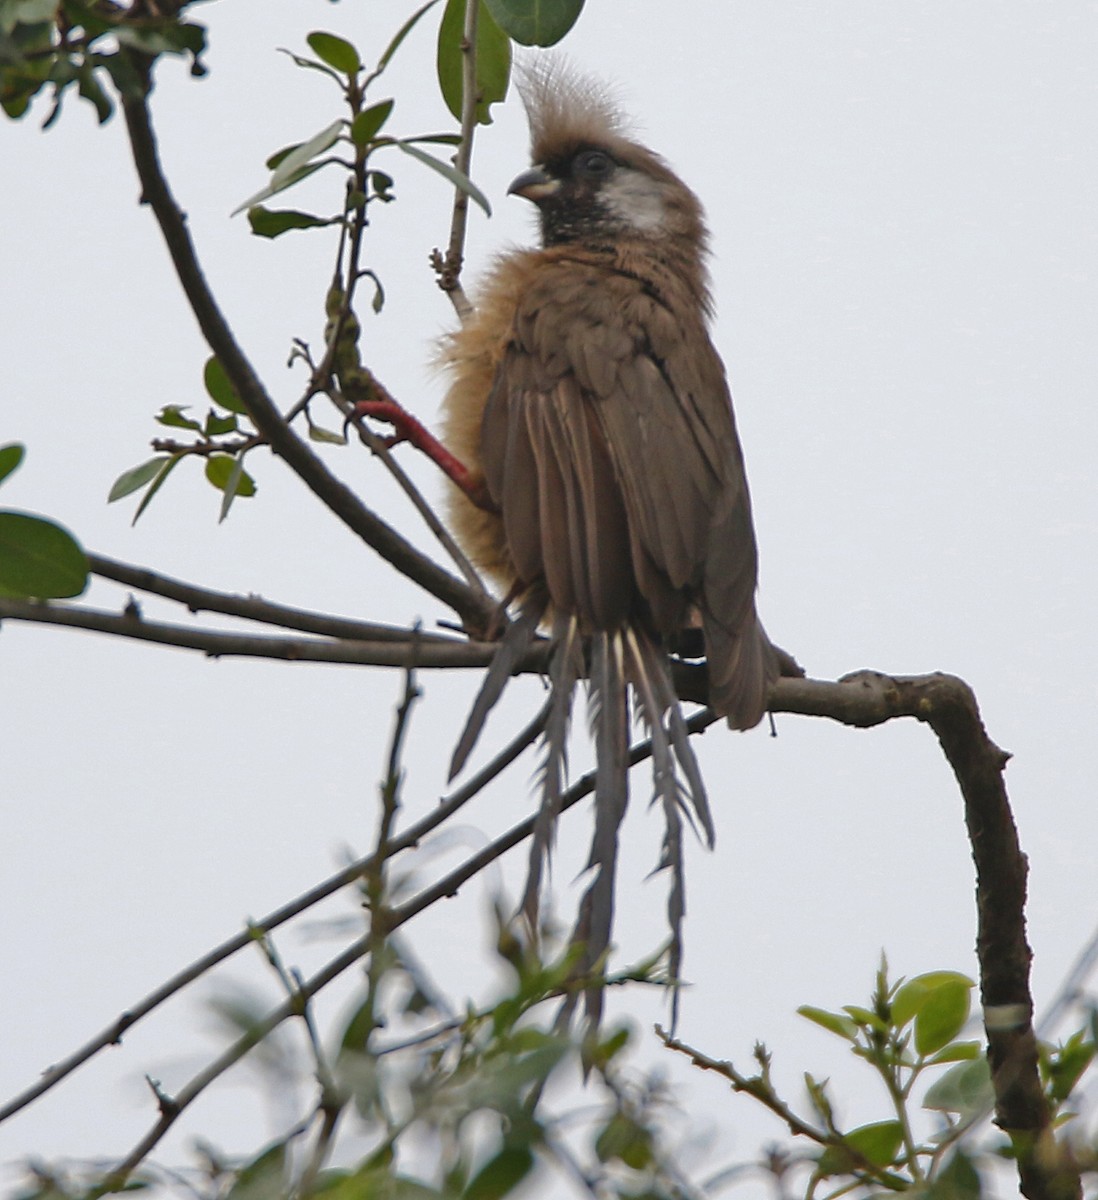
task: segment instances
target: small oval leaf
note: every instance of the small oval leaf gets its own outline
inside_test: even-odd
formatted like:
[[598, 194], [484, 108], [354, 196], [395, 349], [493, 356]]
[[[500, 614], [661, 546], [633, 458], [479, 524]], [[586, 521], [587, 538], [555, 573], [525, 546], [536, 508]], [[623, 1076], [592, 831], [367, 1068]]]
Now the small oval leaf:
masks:
[[316, 31], [306, 36], [307, 43], [320, 59], [338, 71], [350, 76], [361, 70], [362, 64], [359, 54], [352, 44], [339, 36], [321, 31]]
[[891, 1120], [869, 1124], [856, 1128], [843, 1136], [844, 1142], [863, 1158], [874, 1165], [880, 1167], [888, 1166], [893, 1162], [902, 1142], [903, 1130], [899, 1121]]
[[958, 1113], [966, 1115], [979, 1112], [995, 1103], [989, 1066], [986, 1059], [982, 1057], [976, 1060], [957, 1063], [929, 1087], [921, 1105], [926, 1109]]
[[110, 490], [108, 497], [108, 503], [116, 501], [142, 488], [154, 478], [168, 460], [166, 456], [158, 456], [124, 472], [116, 479]]
[[365, 147], [377, 134], [384, 125], [394, 108], [394, 101], [389, 99], [377, 103], [356, 114], [351, 124], [350, 133], [352, 142], [359, 148]]
[[969, 1015], [971, 987], [968, 982], [950, 981], [937, 986], [932, 990], [915, 1018], [915, 1050], [921, 1055], [931, 1055], [942, 1049], [960, 1033]]
[[203, 381], [207, 394], [219, 407], [238, 414], [247, 415], [247, 411], [219, 361], [216, 357], [211, 357], [206, 362], [203, 373]]
[[962, 983], [970, 989], [975, 986], [973, 981], [959, 972], [945, 971], [934, 971], [913, 978], [902, 985], [898, 990], [891, 1004], [891, 1019], [896, 1028], [903, 1028], [922, 1008], [927, 1002], [932, 992], [940, 986], [952, 983]]
[[168, 405], [163, 407], [156, 417], [157, 422], [165, 426], [182, 428], [201, 433], [203, 428], [200, 423], [185, 415], [186, 410], [184, 406], [174, 405]]
[[25, 447], [19, 443], [11, 443], [0, 448], [0, 482], [12, 473], [21, 463], [25, 455]]
[[51, 521], [24, 513], [0, 511], [0, 591], [18, 597], [40, 599], [70, 598], [81, 594], [87, 586], [88, 564], [84, 551], [68, 531]]
[[486, 5], [499, 27], [513, 40], [523, 45], [543, 47], [552, 46], [566, 35], [575, 23], [583, 9], [584, 0], [485, 0]]
[[343, 218], [339, 217], [322, 218], [315, 215], [296, 210], [269, 210], [259, 205], [248, 208], [247, 214], [252, 233], [257, 236], [273, 239], [290, 230], [324, 227], [337, 223]]
[[797, 1009], [798, 1014], [821, 1026], [825, 1029], [849, 1040], [856, 1039], [858, 1031], [856, 1023], [848, 1017], [812, 1006], [804, 1005]]
[[525, 1145], [515, 1146], [506, 1146], [482, 1167], [469, 1183], [462, 1195], [462, 1200], [499, 1200], [514, 1190], [532, 1169], [535, 1161], [532, 1151]]

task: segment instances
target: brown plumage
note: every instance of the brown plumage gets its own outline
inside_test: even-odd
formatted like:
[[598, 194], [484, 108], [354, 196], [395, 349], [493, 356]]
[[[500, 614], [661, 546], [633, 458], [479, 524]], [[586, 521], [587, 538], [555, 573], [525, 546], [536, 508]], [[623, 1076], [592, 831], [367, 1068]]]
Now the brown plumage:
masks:
[[[523, 93], [531, 123], [533, 168], [518, 177], [510, 189], [539, 207], [543, 247], [500, 257], [480, 292], [476, 314], [450, 341], [445, 355], [454, 377], [445, 405], [449, 448], [480, 473], [498, 512], [486, 511], [455, 492], [452, 522], [470, 557], [521, 601], [454, 758], [458, 771], [512, 668], [543, 620], [550, 620], [554, 647], [542, 808], [524, 907], [532, 916], [559, 797], [571, 693], [579, 676], [590, 676], [598, 768], [595, 838], [589, 865], [596, 873], [583, 903], [577, 934], [588, 943], [587, 966], [593, 965], [608, 947], [617, 831], [626, 802], [627, 682], [654, 741], [654, 782], [669, 825], [661, 864], [672, 867], [673, 974], [682, 914], [680, 821], [684, 792], [710, 841], [713, 835], [705, 795], [670, 681], [667, 641], [692, 625], [704, 630], [712, 707], [738, 729], [752, 728], [761, 719], [778, 667], [755, 612], [756, 550], [745, 474], [722, 363], [710, 340], [705, 228], [699, 201], [658, 156], [628, 137], [616, 111], [598, 88], [553, 70], [528, 76]], [[589, 639], [590, 663], [585, 670], [582, 639]]]

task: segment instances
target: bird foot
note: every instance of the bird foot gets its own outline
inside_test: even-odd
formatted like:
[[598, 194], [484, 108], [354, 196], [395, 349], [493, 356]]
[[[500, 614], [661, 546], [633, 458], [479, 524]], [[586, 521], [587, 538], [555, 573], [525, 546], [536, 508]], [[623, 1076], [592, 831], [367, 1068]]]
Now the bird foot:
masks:
[[498, 512], [498, 508], [489, 495], [482, 477], [471, 471], [425, 428], [423, 424], [393, 399], [359, 401], [352, 408], [352, 419], [366, 417], [386, 422], [394, 427], [395, 433], [382, 440], [388, 449], [405, 441], [429, 457], [476, 506], [490, 512]]

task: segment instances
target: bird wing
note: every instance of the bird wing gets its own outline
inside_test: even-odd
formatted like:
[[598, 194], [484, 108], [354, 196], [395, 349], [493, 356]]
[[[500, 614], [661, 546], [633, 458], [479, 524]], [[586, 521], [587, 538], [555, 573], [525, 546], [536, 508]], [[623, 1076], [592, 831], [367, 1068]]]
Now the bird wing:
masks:
[[743, 465], [723, 369], [700, 320], [685, 324], [637, 278], [575, 256], [542, 262], [518, 303], [511, 339], [500, 364], [485, 412], [481, 450], [486, 482], [503, 515], [508, 543], [521, 579], [528, 582], [544, 575], [552, 599], [596, 629], [627, 616], [630, 597], [640, 591], [657, 630], [667, 634], [682, 624], [689, 602], [710, 611], [733, 631], [753, 612], [756, 557]]

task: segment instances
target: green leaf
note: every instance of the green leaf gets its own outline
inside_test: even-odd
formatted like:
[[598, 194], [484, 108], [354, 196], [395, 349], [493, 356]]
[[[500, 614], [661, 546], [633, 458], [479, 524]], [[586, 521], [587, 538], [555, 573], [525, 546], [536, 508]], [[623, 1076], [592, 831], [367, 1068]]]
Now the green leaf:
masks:
[[378, 199], [386, 203], [393, 199], [391, 192], [394, 182], [391, 176], [382, 171], [374, 170], [369, 173], [371, 184]]
[[339, 223], [342, 216], [324, 218], [297, 210], [270, 210], [257, 205], [248, 209], [247, 214], [252, 233], [258, 236], [273, 239], [290, 230], [324, 227]]
[[[494, 20], [482, 0], [477, 17], [476, 57], [477, 123], [491, 124], [490, 106], [505, 99], [509, 85], [511, 69], [511, 42]], [[460, 121], [462, 112], [464, 52], [462, 46], [464, 39], [464, 17], [466, 0], [447, 0], [439, 31], [437, 58], [437, 74], [443, 98], [453, 116]]]
[[383, 53], [377, 64], [376, 74], [380, 74], [386, 67], [401, 44], [422, 16], [436, 4], [439, 0], [429, 0], [412, 14], [396, 33]]
[[408, 142], [396, 139], [393, 144], [405, 153], [423, 163], [440, 174], [455, 186], [461, 189], [483, 209], [487, 215], [491, 216], [490, 204], [478, 187], [463, 173], [450, 164], [436, 158]]
[[924, 1200], [979, 1200], [983, 1195], [980, 1178], [970, 1159], [961, 1149], [957, 1148], [922, 1194]]
[[653, 1160], [651, 1132], [626, 1114], [619, 1112], [614, 1114], [598, 1135], [595, 1144], [595, 1152], [600, 1162], [606, 1163], [616, 1159], [635, 1170], [644, 1170]]
[[169, 475], [183, 458], [183, 454], [174, 454], [167, 459], [162, 467], [155, 477], [139, 503], [132, 520], [131, 525], [135, 525], [154, 497], [163, 485]]
[[203, 431], [205, 437], [212, 438], [235, 432], [238, 428], [238, 421], [237, 414], [222, 415], [211, 409], [207, 416]]
[[323, 165], [312, 160], [335, 144], [343, 132], [345, 123], [340, 120], [331, 123], [311, 138], [285, 153], [279, 160], [273, 171], [268, 185], [250, 197], [234, 209], [232, 215], [250, 209], [269, 197], [293, 185]]
[[810, 1073], [805, 1072], [803, 1077], [810, 1101], [818, 1117], [828, 1126], [834, 1126], [834, 1116], [831, 1103], [826, 1093], [827, 1079], [820, 1083]]
[[79, 95], [84, 99], [89, 101], [96, 109], [98, 123], [103, 124], [108, 120], [113, 111], [113, 105], [96, 77], [94, 69], [89, 62], [85, 62], [79, 71], [77, 77]]
[[238, 1171], [232, 1186], [226, 1196], [226, 1200], [266, 1200], [285, 1195], [287, 1156], [286, 1143], [279, 1141], [269, 1146]]
[[827, 1030], [852, 1041], [856, 1038], [858, 1031], [856, 1023], [848, 1017], [812, 1006], [805, 1005], [798, 1008], [797, 1013]]
[[116, 501], [140, 489], [150, 482], [161, 470], [164, 464], [170, 460], [165, 456], [158, 456], [124, 472], [116, 479], [111, 488], [108, 497], [108, 503]]
[[584, 0], [484, 0], [499, 28], [515, 41], [523, 45], [545, 47], [553, 45], [562, 39], [574, 25], [583, 8]]
[[843, 1141], [871, 1164], [881, 1167], [887, 1166], [893, 1162], [902, 1142], [903, 1132], [901, 1122], [893, 1120], [864, 1125], [845, 1134]]
[[355, 48], [351, 43], [336, 35], [321, 31], [315, 31], [306, 36], [306, 42], [321, 60], [337, 70], [349, 76], [355, 75], [362, 67], [360, 56]]
[[19, 443], [11, 443], [0, 448], [0, 482], [12, 473], [21, 463], [25, 455], [25, 447]]
[[88, 566], [84, 552], [72, 535], [54, 522], [24, 513], [5, 511], [0, 513], [0, 592], [24, 598], [48, 599], [73, 597], [81, 594], [87, 586]]
[[191, 74], [197, 76], [206, 75], [206, 68], [200, 63], [200, 57], [206, 47], [205, 28], [195, 23], [161, 21], [156, 23], [143, 24], [131, 23], [112, 23], [111, 28], [112, 35], [121, 43], [148, 55], [171, 54], [189, 54], [193, 59]]
[[418, 144], [440, 144], [450, 146], [459, 146], [462, 140], [459, 134], [453, 133], [437, 133], [418, 135], [404, 139], [408, 142]]
[[331, 431], [315, 424], [310, 421], [308, 425], [308, 435], [310, 439], [319, 443], [337, 445], [346, 445], [348, 440], [342, 435]]
[[298, 149], [301, 143], [294, 143], [287, 146], [283, 147], [267, 158], [265, 165], [268, 170], [273, 171], [289, 154]]
[[169, 405], [163, 407], [156, 417], [157, 422], [165, 426], [185, 429], [200, 433], [202, 432], [202, 424], [184, 415], [186, 410], [185, 406]]
[[989, 1067], [986, 1059], [982, 1057], [973, 1061], [956, 1063], [929, 1088], [923, 1101], [923, 1107], [932, 1110], [958, 1113], [965, 1117], [979, 1112], [992, 1105], [994, 1098]]
[[334, 121], [287, 155], [281, 161], [272, 173], [271, 186], [276, 189], [286, 185], [292, 175], [301, 167], [311, 162], [312, 159], [332, 146], [342, 134], [344, 125], [343, 121]]
[[506, 1146], [480, 1169], [462, 1193], [462, 1200], [498, 1200], [514, 1190], [533, 1168], [536, 1159], [528, 1146]]
[[243, 470], [243, 455], [232, 456], [223, 454], [216, 454], [209, 457], [206, 464], [205, 473], [207, 480], [216, 488], [224, 492], [219, 521], [224, 520], [234, 499], [238, 496], [251, 498], [256, 492], [256, 484], [250, 475]]
[[844, 1010], [857, 1025], [883, 1033], [887, 1033], [889, 1026], [883, 1019], [874, 1012], [861, 1006], [851, 1005], [845, 1005]]
[[343, 87], [343, 82], [338, 73], [324, 63], [299, 55], [284, 48], [278, 48], [293, 60], [298, 67], [319, 71], [327, 76]]
[[953, 980], [938, 984], [928, 995], [926, 1000], [915, 1017], [915, 1033], [914, 1042], [917, 1053], [924, 1056], [933, 1054], [950, 1042], [960, 1033], [969, 1016], [971, 985], [968, 981]]
[[975, 986], [973, 981], [961, 973], [948, 971], [938, 971], [923, 974], [908, 981], [899, 988], [891, 1006], [891, 1019], [896, 1028], [900, 1029], [916, 1016], [928, 1002], [933, 992], [942, 986], [961, 984], [970, 989]]
[[57, 0], [4, 0], [0, 5], [0, 33], [11, 34], [16, 25], [23, 25], [50, 21], [55, 15], [57, 8]]
[[1084, 1041], [1084, 1032], [1080, 1030], [1073, 1034], [1064, 1045], [1043, 1055], [1046, 1078], [1049, 1086], [1049, 1093], [1054, 1101], [1059, 1102], [1066, 1100], [1095, 1057], [1095, 1043]]
[[962, 1061], [968, 1061], [979, 1057], [983, 1051], [980, 1042], [968, 1041], [950, 1043], [928, 1060], [932, 1064], [941, 1064]]
[[351, 140], [357, 147], [362, 148], [369, 144], [384, 125], [394, 108], [394, 100], [388, 99], [377, 103], [356, 114], [351, 123], [350, 132]]
[[203, 373], [203, 381], [207, 394], [219, 407], [238, 414], [247, 415], [247, 411], [219, 361], [216, 357], [211, 357], [206, 362]]

